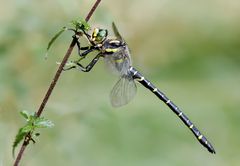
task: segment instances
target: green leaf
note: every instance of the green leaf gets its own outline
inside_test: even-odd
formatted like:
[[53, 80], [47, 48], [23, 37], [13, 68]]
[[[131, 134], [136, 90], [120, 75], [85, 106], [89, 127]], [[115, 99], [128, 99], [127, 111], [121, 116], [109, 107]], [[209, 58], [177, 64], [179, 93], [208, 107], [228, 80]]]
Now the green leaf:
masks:
[[64, 31], [68, 30], [68, 28], [64, 27], [60, 30], [60, 31], [55, 34], [53, 38], [52, 38], [48, 44], [47, 49], [47, 51], [45, 56], [47, 59], [48, 53], [48, 52], [50, 48], [54, 42]]
[[30, 124], [28, 124], [26, 125], [20, 129], [22, 133], [27, 133], [33, 130], [34, 128], [35, 127]]
[[29, 113], [26, 111], [21, 111], [20, 114], [25, 118], [27, 123], [26, 124], [25, 126], [19, 129], [14, 141], [13, 146], [12, 153], [14, 158], [14, 153], [16, 148], [19, 144], [27, 135], [28, 134], [29, 139], [35, 143], [35, 140], [34, 142], [33, 137], [41, 135], [39, 133], [35, 133], [36, 128], [49, 128], [54, 126], [53, 122], [43, 117], [37, 117], [35, 112], [33, 113]]
[[78, 20], [73, 20], [71, 21], [71, 25], [77, 30], [81, 30], [88, 31], [90, 29], [90, 25], [83, 19], [76, 19]]
[[39, 117], [36, 117], [35, 113], [32, 113], [29, 117], [28, 123], [31, 124], [35, 123], [33, 122]]
[[76, 33], [78, 30], [83, 31], [88, 31], [90, 28], [89, 24], [83, 19], [76, 19], [78, 20], [74, 20], [70, 22], [71, 26], [73, 26], [73, 29], [71, 28], [64, 27], [58, 31], [50, 41], [48, 44], [47, 49], [45, 56], [46, 59], [48, 56], [48, 52], [52, 45], [55, 41], [64, 31], [69, 30], [70, 30]]
[[26, 110], [24, 110], [20, 112], [21, 115], [27, 120], [28, 120], [30, 115], [29, 114]]
[[15, 154], [14, 155], [16, 147], [18, 146], [20, 142], [24, 139], [27, 134], [27, 132], [24, 132], [23, 128], [20, 128], [15, 138], [13, 145], [12, 154], [14, 158]]
[[45, 117], [39, 117], [41, 118], [37, 118], [34, 123], [34, 126], [37, 128], [50, 128], [54, 126], [53, 122], [49, 120], [44, 118]]

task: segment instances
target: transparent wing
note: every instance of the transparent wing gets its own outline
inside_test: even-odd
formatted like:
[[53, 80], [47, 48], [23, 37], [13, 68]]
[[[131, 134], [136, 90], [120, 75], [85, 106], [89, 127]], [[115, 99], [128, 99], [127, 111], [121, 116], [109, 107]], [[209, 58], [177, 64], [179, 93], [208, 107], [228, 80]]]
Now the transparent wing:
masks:
[[113, 73], [120, 76], [129, 74], [128, 73], [128, 70], [131, 65], [132, 65], [131, 63], [130, 54], [128, 49], [127, 46], [124, 46], [122, 49], [115, 53], [110, 55], [106, 55], [104, 58], [105, 63], [108, 69]]
[[114, 22], [112, 22], [112, 26], [113, 30], [114, 33], [117, 38], [118, 39], [122, 41], [124, 41], [116, 26]]
[[135, 83], [131, 75], [123, 75], [115, 85], [112, 90], [110, 94], [110, 98], [112, 106], [117, 107], [119, 107], [125, 105], [135, 96], [137, 88]]

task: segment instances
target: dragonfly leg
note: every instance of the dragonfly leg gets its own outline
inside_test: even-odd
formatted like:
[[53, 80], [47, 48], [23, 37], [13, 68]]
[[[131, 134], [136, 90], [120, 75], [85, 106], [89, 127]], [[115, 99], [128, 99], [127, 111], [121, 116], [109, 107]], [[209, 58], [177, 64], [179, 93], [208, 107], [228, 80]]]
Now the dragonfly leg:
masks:
[[[78, 48], [78, 53], [80, 57], [84, 57], [84, 58], [90, 53], [96, 50], [98, 48], [92, 47], [94, 46], [90, 46], [88, 47], [81, 47], [79, 50]], [[80, 53], [80, 49], [82, 50], [85, 49], [87, 50], [82, 53]]]
[[90, 35], [85, 31], [83, 29], [84, 34], [90, 42], [92, 42], [91, 35]]
[[85, 72], [89, 72], [94, 66], [97, 62], [101, 56], [101, 53], [98, 53], [92, 61], [85, 67], [81, 64], [78, 62], [74, 62], [76, 63], [72, 66], [68, 68], [67, 68], [63, 70], [68, 70], [79, 67], [81, 71]]
[[[95, 50], [96, 50], [96, 47], [92, 46], [80, 47], [80, 43], [77, 39], [76, 45], [77, 43], [78, 54], [80, 57], [84, 57], [85, 59], [85, 56]], [[82, 53], [81, 54], [81, 50], [86, 50]]]
[[63, 68], [63, 71], [65, 71], [73, 69], [77, 67], [75, 64], [72, 66], [67, 68]]

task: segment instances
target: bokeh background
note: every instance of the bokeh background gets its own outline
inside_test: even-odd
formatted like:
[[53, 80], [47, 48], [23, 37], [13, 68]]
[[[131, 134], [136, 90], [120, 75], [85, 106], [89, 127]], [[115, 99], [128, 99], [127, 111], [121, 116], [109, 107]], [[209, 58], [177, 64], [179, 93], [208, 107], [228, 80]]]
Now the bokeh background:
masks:
[[[40, 130], [41, 134], [36, 144], [28, 147], [26, 151], [21, 164], [25, 166], [59, 165], [104, 166], [192, 166], [236, 166], [240, 165], [240, 135], [239, 131], [240, 117], [240, 0], [203, 0], [199, 1], [185, 0], [147, 0], [123, 0], [119, 1], [103, 0], [90, 21], [90, 25], [111, 29], [111, 22], [115, 21], [120, 31], [128, 43], [131, 50], [134, 66], [163, 91], [181, 108], [214, 145], [217, 154], [213, 155], [200, 145], [193, 135], [173, 113], [150, 92], [138, 84], [138, 93], [132, 102], [122, 108], [112, 108], [109, 101], [109, 92], [118, 79], [106, 70], [101, 60], [90, 73], [84, 73], [74, 70], [63, 73], [48, 103], [43, 115], [56, 123], [54, 128]], [[84, 0], [58, 0], [46, 1], [14, 0], [10, 1], [0, 0], [0, 166], [12, 165], [11, 146], [18, 128], [25, 124], [18, 112], [22, 110], [36, 111], [49, 85], [58, 66], [56, 62], [61, 60], [70, 44], [72, 33], [68, 32], [56, 41], [49, 53], [49, 59], [44, 59], [47, 44], [51, 37], [63, 26], [73, 19], [86, 16], [94, 1]], [[75, 50], [70, 59], [78, 58]]]

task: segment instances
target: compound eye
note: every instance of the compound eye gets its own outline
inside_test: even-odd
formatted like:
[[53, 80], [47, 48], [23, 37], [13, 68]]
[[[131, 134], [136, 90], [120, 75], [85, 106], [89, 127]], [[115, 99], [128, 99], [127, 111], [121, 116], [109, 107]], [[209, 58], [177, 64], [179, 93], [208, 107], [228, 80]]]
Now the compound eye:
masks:
[[100, 38], [106, 38], [107, 36], [107, 30], [105, 29], [100, 29], [98, 35]]

